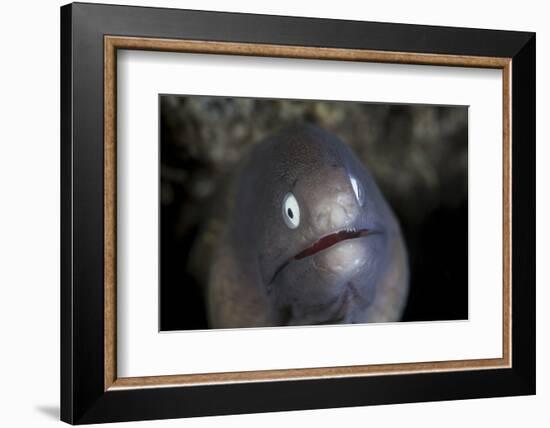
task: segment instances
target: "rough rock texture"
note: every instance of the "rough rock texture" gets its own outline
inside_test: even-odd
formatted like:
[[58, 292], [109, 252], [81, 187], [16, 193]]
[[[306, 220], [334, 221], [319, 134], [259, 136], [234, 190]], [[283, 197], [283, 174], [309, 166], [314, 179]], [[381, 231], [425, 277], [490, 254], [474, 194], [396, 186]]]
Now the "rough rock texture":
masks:
[[[418, 105], [414, 106], [336, 102], [308, 102], [288, 100], [261, 100], [232, 98], [163, 96], [161, 107], [163, 125], [162, 190], [163, 203], [167, 205], [175, 202], [177, 194], [184, 193], [193, 200], [205, 198], [213, 191], [218, 177], [234, 165], [248, 146], [259, 142], [265, 137], [290, 124], [307, 121], [316, 124], [337, 135], [356, 152], [376, 178], [393, 207], [409, 221], [416, 221], [439, 204], [453, 204], [467, 193], [467, 109]], [[186, 227], [188, 220], [183, 219], [182, 227]]]

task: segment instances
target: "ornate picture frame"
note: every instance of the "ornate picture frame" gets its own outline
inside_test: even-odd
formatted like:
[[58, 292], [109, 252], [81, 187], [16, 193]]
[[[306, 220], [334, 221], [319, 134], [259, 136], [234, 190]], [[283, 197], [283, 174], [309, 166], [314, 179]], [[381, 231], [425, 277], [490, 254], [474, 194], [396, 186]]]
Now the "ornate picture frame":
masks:
[[[61, 419], [74, 424], [229, 414], [532, 394], [535, 390], [535, 37], [532, 33], [224, 13], [74, 3], [61, 8], [61, 256]], [[128, 50], [285, 58], [498, 69], [502, 71], [502, 203], [502, 356], [498, 358], [465, 359], [379, 364], [129, 377], [117, 376], [117, 91], [117, 51]]]

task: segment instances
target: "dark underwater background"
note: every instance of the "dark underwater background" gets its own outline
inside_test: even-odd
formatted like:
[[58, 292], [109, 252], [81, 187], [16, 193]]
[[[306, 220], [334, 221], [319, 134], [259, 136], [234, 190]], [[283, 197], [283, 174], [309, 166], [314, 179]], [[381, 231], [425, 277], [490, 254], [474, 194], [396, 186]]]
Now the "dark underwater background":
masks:
[[188, 256], [199, 226], [205, 215], [203, 208], [216, 187], [219, 177], [232, 169], [250, 145], [258, 144], [266, 137], [289, 125], [306, 122], [313, 123], [336, 135], [353, 149], [375, 178], [400, 221], [408, 250], [411, 275], [409, 297], [402, 321], [432, 321], [468, 319], [468, 108], [464, 106], [385, 104], [357, 102], [287, 100], [168, 95], [159, 95], [160, 131], [160, 330], [208, 329], [201, 289], [185, 269]]

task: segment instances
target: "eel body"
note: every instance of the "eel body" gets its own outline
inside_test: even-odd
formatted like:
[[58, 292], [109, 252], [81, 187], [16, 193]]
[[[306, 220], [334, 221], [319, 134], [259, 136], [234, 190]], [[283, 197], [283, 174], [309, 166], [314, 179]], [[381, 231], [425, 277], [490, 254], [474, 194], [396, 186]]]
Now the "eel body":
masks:
[[224, 185], [216, 198], [213, 210], [194, 249], [192, 258], [197, 276], [204, 286], [210, 328], [224, 328], [378, 322], [398, 321], [402, 315], [408, 292], [408, 265], [406, 249], [397, 219], [370, 174], [349, 148], [336, 137], [311, 124], [288, 129], [254, 146]]

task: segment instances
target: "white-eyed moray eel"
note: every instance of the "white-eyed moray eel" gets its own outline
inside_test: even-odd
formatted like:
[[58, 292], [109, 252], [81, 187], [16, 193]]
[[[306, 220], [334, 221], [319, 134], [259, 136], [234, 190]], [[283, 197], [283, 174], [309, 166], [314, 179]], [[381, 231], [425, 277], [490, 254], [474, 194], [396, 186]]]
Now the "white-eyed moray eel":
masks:
[[400, 320], [408, 293], [408, 263], [406, 249], [398, 221], [371, 175], [348, 147], [336, 137], [312, 125], [291, 127], [253, 147], [226, 182], [215, 201], [214, 208], [193, 251], [191, 264], [204, 287], [209, 327], [222, 328], [386, 322]]

